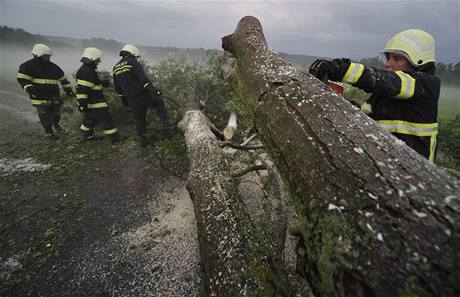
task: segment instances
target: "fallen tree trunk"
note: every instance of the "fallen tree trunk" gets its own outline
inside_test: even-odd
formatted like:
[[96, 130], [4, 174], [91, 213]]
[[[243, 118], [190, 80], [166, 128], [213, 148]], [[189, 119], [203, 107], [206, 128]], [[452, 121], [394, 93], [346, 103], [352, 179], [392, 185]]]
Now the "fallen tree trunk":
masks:
[[460, 187], [458, 181], [420, 156], [383, 129], [314, 77], [299, 71], [267, 46], [259, 21], [253, 17], [244, 17], [239, 23], [234, 33], [222, 39], [223, 48], [234, 55], [227, 63], [225, 77], [234, 78], [232, 82], [240, 97], [252, 112], [262, 141], [283, 177], [296, 206], [299, 219], [298, 269], [308, 280], [316, 296], [460, 296]]
[[184, 132], [190, 163], [190, 172], [187, 188], [193, 200], [197, 223], [199, 245], [203, 273], [202, 278], [203, 295], [208, 296], [294, 296], [293, 290], [288, 283], [287, 275], [282, 266], [282, 255], [270, 239], [260, 235], [253, 224], [246, 211], [242, 199], [238, 196], [236, 188], [216, 137], [210, 130], [210, 122], [200, 110], [198, 100], [193, 91], [189, 89], [185, 115], [179, 126]]

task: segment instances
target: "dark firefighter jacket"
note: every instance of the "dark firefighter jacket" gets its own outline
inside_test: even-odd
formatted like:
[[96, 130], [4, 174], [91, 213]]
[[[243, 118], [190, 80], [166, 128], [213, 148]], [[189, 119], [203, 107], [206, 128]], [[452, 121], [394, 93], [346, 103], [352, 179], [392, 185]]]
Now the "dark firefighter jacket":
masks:
[[87, 106], [88, 109], [104, 108], [108, 108], [108, 105], [102, 91], [102, 83], [98, 76], [96, 69], [97, 66], [93, 63], [84, 63], [77, 72], [76, 77], [77, 88], [76, 89], [76, 95], [79, 106]]
[[142, 95], [146, 92], [146, 88], [151, 84], [145, 73], [141, 64], [134, 58], [130, 56], [125, 56], [114, 66], [113, 71], [113, 75], [115, 87], [117, 92], [120, 96], [122, 95], [128, 98], [133, 98], [138, 97]]
[[349, 83], [372, 94], [368, 101], [372, 105], [372, 110], [369, 116], [379, 123], [385, 129], [406, 142], [409, 146], [429, 160], [434, 161], [436, 145], [436, 139], [438, 131], [437, 114], [440, 89], [440, 79], [433, 75], [418, 71], [391, 71], [381, 70], [355, 63], [351, 63], [341, 82]]
[[22, 88], [28, 93], [33, 105], [49, 105], [55, 103], [54, 100], [60, 101], [58, 98], [60, 94], [59, 85], [60, 82], [64, 89], [70, 89], [71, 85], [61, 68], [55, 64], [49, 61], [45, 61], [40, 58], [34, 58], [23, 63], [19, 67], [17, 75], [17, 79]]

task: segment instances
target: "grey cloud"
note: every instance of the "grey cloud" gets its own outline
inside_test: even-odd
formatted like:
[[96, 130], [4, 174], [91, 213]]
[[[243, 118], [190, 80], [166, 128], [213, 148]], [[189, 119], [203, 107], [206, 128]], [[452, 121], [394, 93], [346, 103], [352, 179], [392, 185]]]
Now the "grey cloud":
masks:
[[430, 32], [436, 37], [438, 48], [438, 55], [442, 60], [460, 61], [459, 8], [459, 1], [436, 1], [431, 1], [219, 1], [131, 1], [115, 2], [111, 1], [85, 2], [78, 1], [46, 2], [33, 1], [23, 2], [5, 2], [2, 11], [4, 24], [23, 28], [34, 33], [82, 38], [97, 37], [110, 38], [142, 45], [189, 47], [220, 48], [220, 37], [233, 32], [239, 19], [246, 15], [254, 15], [260, 19], [270, 46], [276, 50], [293, 53], [331, 56], [369, 57], [377, 55], [388, 38], [402, 30], [413, 27], [421, 28]]

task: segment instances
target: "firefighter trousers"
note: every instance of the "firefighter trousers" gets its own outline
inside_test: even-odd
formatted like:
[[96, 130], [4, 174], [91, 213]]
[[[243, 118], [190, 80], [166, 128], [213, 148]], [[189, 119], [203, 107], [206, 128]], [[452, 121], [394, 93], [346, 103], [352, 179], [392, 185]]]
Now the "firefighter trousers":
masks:
[[131, 106], [132, 113], [136, 123], [136, 128], [137, 134], [141, 137], [145, 135], [146, 131], [146, 116], [148, 108], [154, 108], [159, 116], [161, 124], [165, 127], [170, 124], [169, 117], [167, 113], [163, 99], [161, 97], [155, 96], [152, 94], [145, 94], [138, 97], [130, 98], [128, 100], [130, 108]]
[[403, 134], [399, 133], [392, 133], [392, 134], [406, 143], [410, 147], [424, 157], [429, 160], [435, 160], [436, 154], [437, 143], [437, 139], [436, 135], [423, 137], [419, 136]]
[[111, 116], [108, 108], [92, 108], [85, 110], [83, 117], [83, 122], [79, 129], [83, 132], [85, 137], [89, 137], [93, 135], [95, 126], [100, 123], [104, 130], [104, 134], [108, 136], [117, 133], [117, 129], [116, 129]]
[[40, 122], [46, 133], [50, 134], [54, 132], [52, 128], [55, 127], [59, 126], [59, 124], [61, 117], [60, 112], [60, 108], [61, 106], [57, 104], [52, 104], [54, 105], [36, 105]]

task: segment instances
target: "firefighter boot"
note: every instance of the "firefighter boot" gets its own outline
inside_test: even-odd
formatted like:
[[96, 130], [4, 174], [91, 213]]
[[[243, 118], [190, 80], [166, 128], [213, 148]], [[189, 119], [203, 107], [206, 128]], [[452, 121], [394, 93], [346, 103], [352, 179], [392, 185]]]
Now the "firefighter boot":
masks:
[[53, 124], [54, 131], [59, 134], [61, 134], [65, 133], [65, 130], [58, 124]]
[[95, 135], [96, 134], [92, 134], [90, 135], [85, 135], [82, 140], [83, 141], [98, 141], [103, 139], [103, 137]]

